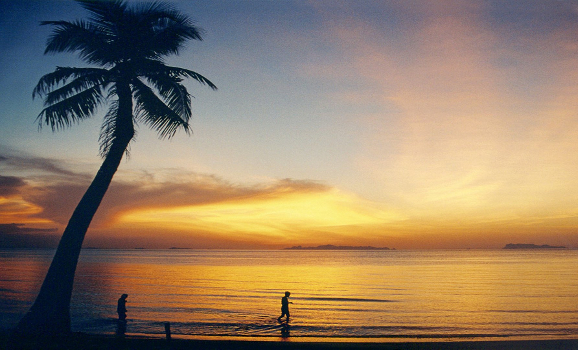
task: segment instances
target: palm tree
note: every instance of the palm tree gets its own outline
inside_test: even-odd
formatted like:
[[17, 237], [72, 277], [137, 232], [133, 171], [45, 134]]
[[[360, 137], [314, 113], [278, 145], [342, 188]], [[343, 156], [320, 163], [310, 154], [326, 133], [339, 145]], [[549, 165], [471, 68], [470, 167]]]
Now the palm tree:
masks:
[[203, 76], [191, 70], [165, 65], [163, 57], [178, 53], [188, 39], [202, 40], [200, 31], [189, 18], [165, 4], [156, 2], [129, 7], [124, 0], [102, 1], [77, 0], [90, 14], [87, 20], [67, 21], [47, 21], [40, 24], [53, 26], [53, 31], [47, 42], [45, 53], [73, 52], [94, 68], [59, 67], [53, 72], [42, 76], [33, 92], [33, 97], [39, 96], [44, 99], [44, 108], [38, 116], [39, 126], [48, 125], [54, 131], [68, 127], [94, 115], [99, 106], [106, 104], [109, 108], [104, 117], [100, 135], [100, 153], [104, 160], [94, 179], [74, 211], [63, 234], [38, 296], [33, 305], [17, 326], [17, 333], [53, 335], [70, 333], [70, 303], [76, 266], [86, 231], [135, 133], [135, 125], [140, 122], [157, 131], [161, 138], [171, 138], [179, 128], [190, 133], [191, 97], [182, 82], [186, 78], [191, 78], [216, 90], [216, 86]]

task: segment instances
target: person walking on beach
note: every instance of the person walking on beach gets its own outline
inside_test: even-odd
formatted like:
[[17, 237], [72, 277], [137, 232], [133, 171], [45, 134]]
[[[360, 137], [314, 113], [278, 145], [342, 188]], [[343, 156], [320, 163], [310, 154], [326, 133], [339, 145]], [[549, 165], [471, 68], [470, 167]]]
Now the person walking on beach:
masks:
[[125, 321], [127, 316], [126, 311], [127, 313], [126, 304], [126, 300], [128, 296], [128, 294], [122, 294], [122, 296], [118, 299], [117, 310], [119, 321]]
[[293, 303], [288, 301], [289, 295], [290, 297], [290, 292], [286, 291], [285, 294], [285, 295], [282, 299], [282, 305], [281, 309], [282, 313], [280, 317], [278, 317], [278, 321], [280, 322], [282, 317], [286, 315], [286, 318], [288, 322], [289, 320], [290, 315], [289, 310], [289, 304], [292, 304]]

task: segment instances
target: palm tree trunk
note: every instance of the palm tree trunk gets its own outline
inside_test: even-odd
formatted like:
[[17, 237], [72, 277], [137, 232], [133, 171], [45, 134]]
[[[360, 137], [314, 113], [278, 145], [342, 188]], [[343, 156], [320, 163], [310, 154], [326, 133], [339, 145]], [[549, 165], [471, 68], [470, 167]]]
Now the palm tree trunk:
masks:
[[[134, 134], [134, 127], [132, 121], [132, 105], [130, 87], [126, 84], [122, 90], [117, 84], [117, 91], [119, 98], [119, 112], [117, 120], [117, 136], [94, 179], [74, 211], [62, 236], [53, 259], [36, 300], [28, 312], [20, 321], [16, 329], [16, 334], [33, 335], [62, 335], [70, 333], [71, 329], [70, 320], [70, 304], [76, 267], [86, 232], [107, 190], [127, 148]], [[128, 91], [128, 99], [122, 99], [121, 95], [126, 96]]]

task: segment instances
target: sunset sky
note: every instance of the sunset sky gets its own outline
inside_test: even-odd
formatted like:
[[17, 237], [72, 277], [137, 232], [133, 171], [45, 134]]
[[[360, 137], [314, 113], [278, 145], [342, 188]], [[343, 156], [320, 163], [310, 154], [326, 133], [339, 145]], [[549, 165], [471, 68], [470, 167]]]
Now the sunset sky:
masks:
[[[578, 246], [578, 1], [553, 0], [495, 1], [400, 0], [396, 1], [182, 0], [170, 2], [204, 29], [204, 42], [191, 42], [180, 56], [168, 58], [167, 63], [200, 72], [220, 88], [215, 92], [192, 81], [186, 84], [193, 98], [192, 136], [180, 133], [170, 140], [161, 140], [142, 124], [130, 149], [130, 158], [123, 162], [86, 236], [85, 246], [100, 247], [279, 248], [297, 245], [369, 245], [402, 249], [443, 248], [499, 248], [510, 242]], [[42, 55], [51, 27], [38, 26], [41, 20], [74, 20], [87, 16], [81, 6], [68, 0], [1, 0], [0, 9], [0, 238], [58, 236], [99, 166], [98, 137], [105, 107], [90, 120], [54, 134], [48, 126], [39, 130], [35, 120], [42, 108], [42, 100], [32, 100], [32, 91], [41, 76], [60, 66], [86, 67], [73, 54]]]

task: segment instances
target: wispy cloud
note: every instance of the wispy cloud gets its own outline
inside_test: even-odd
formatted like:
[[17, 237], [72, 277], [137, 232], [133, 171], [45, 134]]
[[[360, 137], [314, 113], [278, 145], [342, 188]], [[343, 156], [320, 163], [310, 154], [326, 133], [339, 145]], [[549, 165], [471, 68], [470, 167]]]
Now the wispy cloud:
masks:
[[[578, 169], [578, 122], [575, 109], [578, 92], [578, 46], [574, 43], [578, 31], [575, 8], [568, 2], [533, 3], [531, 7], [521, 3], [462, 1], [403, 2], [386, 3], [374, 11], [388, 17], [390, 26], [351, 15], [342, 21], [328, 21], [328, 38], [340, 51], [343, 60], [329, 64], [311, 64], [306, 70], [317, 78], [340, 83], [338, 91], [330, 90], [336, 103], [359, 107], [373, 105], [371, 113], [350, 115], [363, 133], [358, 160], [359, 174], [367, 179], [365, 193], [375, 193], [416, 220], [426, 217], [432, 221], [441, 216], [453, 221], [468, 218], [474, 223], [492, 219], [511, 219], [515, 217], [533, 217], [537, 211], [550, 209], [573, 212], [569, 197], [578, 195], [578, 186], [572, 178]], [[571, 206], [563, 210], [554, 201]]]
[[53, 159], [35, 156], [20, 150], [15, 150], [0, 143], [0, 169], [6, 172], [24, 173], [28, 176], [36, 174], [43, 175], [53, 175], [66, 176], [75, 178], [87, 178], [88, 175], [76, 172], [70, 169], [63, 160]]
[[0, 197], [8, 197], [13, 195], [17, 193], [19, 188], [25, 185], [25, 181], [18, 177], [12, 176], [4, 176], [0, 175]]

